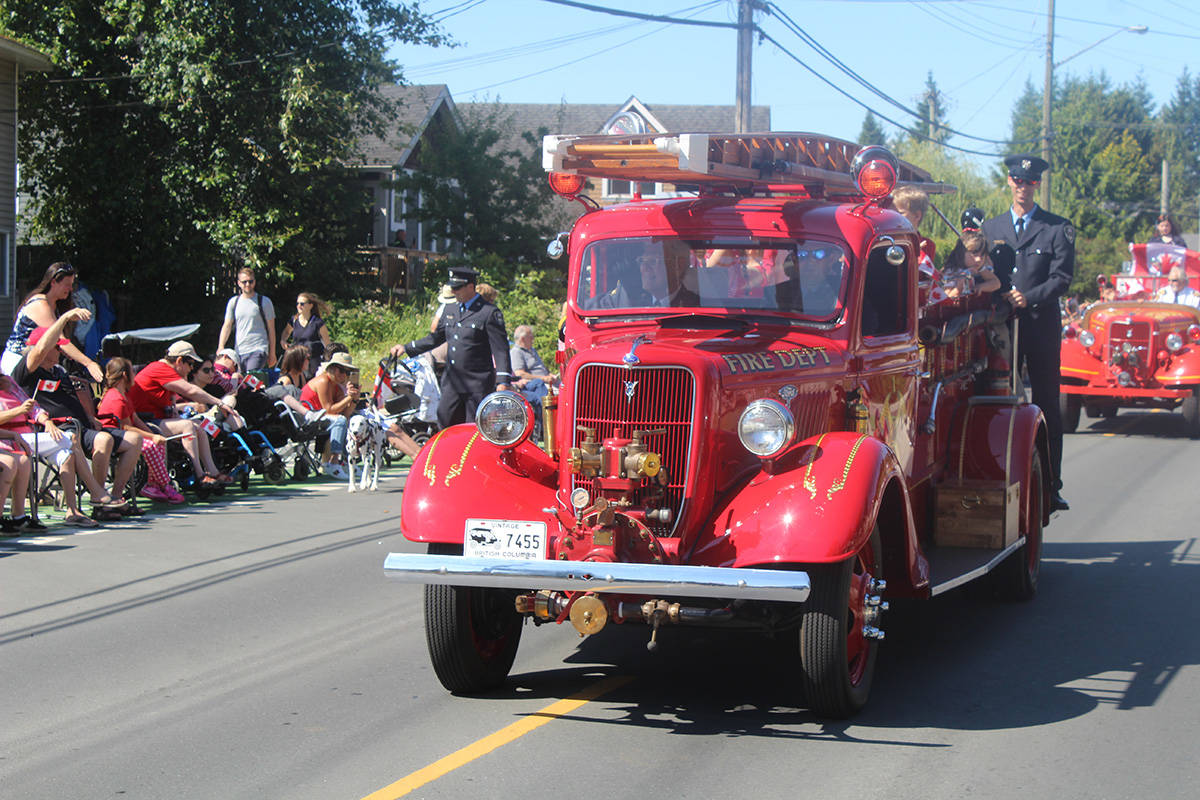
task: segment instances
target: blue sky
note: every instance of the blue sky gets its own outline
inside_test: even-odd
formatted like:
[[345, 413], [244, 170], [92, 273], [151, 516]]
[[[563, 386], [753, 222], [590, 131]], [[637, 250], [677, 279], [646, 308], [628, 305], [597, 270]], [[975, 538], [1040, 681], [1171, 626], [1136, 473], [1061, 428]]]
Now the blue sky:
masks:
[[[508, 102], [620, 103], [633, 94], [648, 104], [734, 104], [736, 35], [732, 29], [687, 26], [624, 18], [537, 0], [423, 0], [421, 10], [440, 19], [446, 32], [463, 45], [457, 48], [395, 47], [390, 54], [402, 64], [408, 83], [447, 83], [456, 101], [496, 99]], [[930, 71], [947, 98], [950, 127], [984, 139], [1003, 139], [1008, 131], [1011, 108], [1028, 80], [1040, 88], [1044, 81], [1047, 3], [1006, 0], [774, 0], [777, 7], [830, 54], [886, 96], [911, 109]], [[1200, 4], [1192, 0], [1057, 0], [1054, 51], [1058, 75], [1104, 71], [1115, 85], [1144, 79], [1157, 103], [1169, 101], [1183, 68], [1200, 73]], [[755, 45], [753, 60], [753, 103], [771, 105], [774, 130], [813, 131], [853, 140], [861, 126], [866, 110], [812, 74], [773, 43], [764, 41]], [[898, 122], [910, 123], [911, 116], [847, 77], [785, 25], [781, 17], [758, 12], [755, 20], [773, 39], [842, 90]], [[736, 0], [585, 0], [591, 5], [725, 23], [736, 21]], [[959, 136], [950, 143], [991, 153], [996, 146]], [[1150, 30], [1140, 35], [1123, 29], [1144, 25]]]

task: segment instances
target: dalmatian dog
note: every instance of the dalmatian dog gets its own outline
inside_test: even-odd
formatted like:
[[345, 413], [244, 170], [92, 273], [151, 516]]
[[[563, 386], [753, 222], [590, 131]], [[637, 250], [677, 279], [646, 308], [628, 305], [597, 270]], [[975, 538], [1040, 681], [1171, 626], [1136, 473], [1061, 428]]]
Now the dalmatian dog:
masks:
[[[379, 471], [386, 439], [383, 421], [373, 409], [369, 408], [350, 417], [346, 441], [347, 464], [349, 477], [348, 492], [377, 490]], [[356, 466], [360, 472], [359, 478], [356, 482]]]

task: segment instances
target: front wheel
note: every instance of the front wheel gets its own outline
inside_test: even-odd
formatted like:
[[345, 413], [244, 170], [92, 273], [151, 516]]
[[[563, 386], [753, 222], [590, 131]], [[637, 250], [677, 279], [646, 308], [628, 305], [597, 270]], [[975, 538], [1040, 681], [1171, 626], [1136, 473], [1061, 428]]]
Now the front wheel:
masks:
[[1184, 399], [1181, 406], [1181, 410], [1186, 426], [1187, 435], [1192, 439], [1200, 438], [1200, 389], [1194, 388], [1190, 396]]
[[818, 715], [831, 718], [847, 718], [859, 711], [868, 700], [878, 649], [878, 638], [868, 635], [870, 628], [878, 628], [879, 607], [873, 582], [881, 577], [880, 534], [877, 525], [868, 540], [854, 556], [838, 564], [816, 565], [810, 569], [811, 591], [803, 611], [799, 634], [802, 677], [808, 706]]
[[1080, 421], [1082, 406], [1081, 399], [1077, 396], [1064, 393], [1060, 393], [1059, 402], [1060, 414], [1064, 433], [1072, 433], [1076, 432]]
[[[515, 609], [513, 592], [504, 590], [436, 585], [426, 585], [424, 607], [427, 646], [434, 671], [442, 685], [453, 693], [470, 694], [492, 690], [503, 684], [514, 662], [522, 630], [523, 618]], [[434, 546], [430, 547], [430, 553], [461, 554], [461, 549]]]

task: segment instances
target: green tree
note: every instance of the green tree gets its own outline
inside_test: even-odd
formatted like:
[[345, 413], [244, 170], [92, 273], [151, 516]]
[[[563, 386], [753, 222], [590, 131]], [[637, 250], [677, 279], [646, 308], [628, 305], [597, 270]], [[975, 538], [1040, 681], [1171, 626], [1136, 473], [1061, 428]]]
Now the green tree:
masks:
[[[1141, 82], [1115, 88], [1103, 74], [1084, 78], [1069, 77], [1055, 87], [1053, 101], [1052, 159], [1052, 210], [1071, 219], [1084, 236], [1104, 235], [1132, 240], [1144, 225], [1145, 216], [1157, 207], [1158, 172], [1149, 155], [1154, 149], [1153, 121], [1151, 116], [1152, 98]], [[1029, 86], [1014, 108], [1012, 119], [1013, 150], [1032, 150], [1027, 143], [1041, 138], [1041, 94]]]
[[0, 8], [0, 25], [49, 54], [60, 71], [27, 77], [23, 90], [21, 153], [25, 191], [32, 200], [32, 232], [64, 249], [93, 286], [153, 296], [155, 302], [135, 302], [128, 324], [207, 315], [227, 292], [231, 270], [246, 263], [261, 271], [268, 286], [296, 280], [318, 290], [331, 290], [353, 259], [352, 229], [364, 202], [346, 169], [364, 132], [382, 130], [392, 109], [374, 90], [381, 82], [397, 80], [397, 67], [382, 56], [391, 41], [440, 43], [441, 35], [413, 4], [376, 0], [324, 0], [189, 2], [182, 0], [27, 0]]
[[412, 216], [430, 226], [435, 236], [463, 242], [467, 251], [492, 253], [510, 262], [541, 263], [546, 240], [555, 230], [547, 202], [553, 197], [540, 162], [541, 137], [549, 131], [519, 132], [512, 130], [511, 115], [506, 115], [499, 103], [461, 108], [461, 127], [440, 133], [436, 147], [425, 147], [418, 156], [419, 170], [398, 177], [395, 186], [411, 196], [420, 193], [421, 207]]
[[1159, 119], [1162, 124], [1159, 129], [1160, 143], [1158, 154], [1170, 164], [1170, 208], [1177, 223], [1189, 230], [1191, 225], [1184, 225], [1181, 217], [1186, 213], [1188, 219], [1194, 222], [1197, 217], [1197, 199], [1200, 194], [1200, 76], [1192, 76], [1186, 67], [1177, 82], [1175, 95], [1160, 111]]
[[886, 145], [886, 135], [884, 130], [872, 111], [868, 110], [857, 138], [857, 143], [863, 146], [876, 145]]
[[910, 135], [919, 140], [944, 143], [950, 138], [950, 133], [946, 116], [946, 98], [937, 85], [931, 71], [928, 71], [924, 90], [917, 98], [917, 110], [921, 115], [917, 122], [909, 131]]

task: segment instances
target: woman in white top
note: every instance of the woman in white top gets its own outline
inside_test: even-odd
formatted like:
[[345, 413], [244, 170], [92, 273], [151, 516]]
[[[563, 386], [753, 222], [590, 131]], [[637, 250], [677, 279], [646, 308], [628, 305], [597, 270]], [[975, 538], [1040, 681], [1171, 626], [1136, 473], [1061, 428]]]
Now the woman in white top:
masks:
[[[74, 307], [72, 296], [76, 274], [75, 268], [67, 262], [57, 262], [49, 266], [42, 280], [24, 300], [17, 312], [12, 331], [5, 345], [4, 353], [0, 358], [0, 371], [7, 375], [11, 374], [25, 349], [30, 334], [38, 327], [49, 327], [62, 314]], [[89, 358], [71, 342], [61, 347], [63, 353], [86, 368], [93, 379], [98, 383], [103, 381], [104, 375], [99, 365]]]

